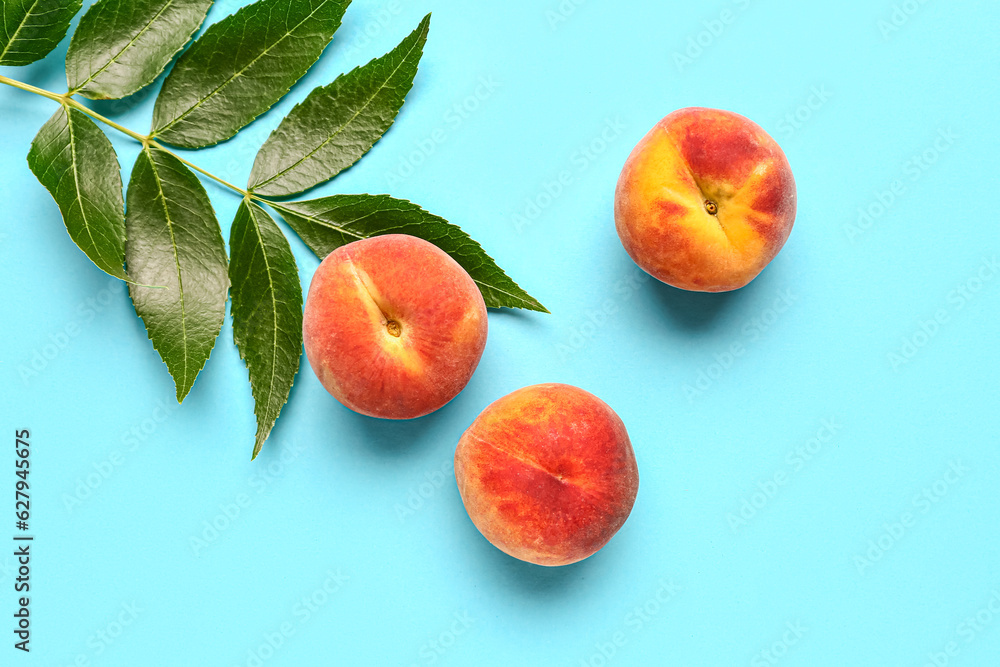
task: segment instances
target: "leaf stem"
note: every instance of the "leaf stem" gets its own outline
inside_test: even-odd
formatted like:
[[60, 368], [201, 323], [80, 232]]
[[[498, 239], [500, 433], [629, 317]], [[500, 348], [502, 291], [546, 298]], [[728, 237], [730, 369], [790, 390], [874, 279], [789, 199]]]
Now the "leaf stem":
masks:
[[64, 96], [60, 95], [8, 77], [0, 75], [0, 83], [7, 85], [45, 97], [61, 103], [64, 99]]
[[245, 197], [249, 196], [247, 191], [232, 184], [216, 176], [179, 156], [155, 141], [149, 140], [149, 144], [172, 155], [181, 162], [196, 171], [226, 187], [236, 192], [241, 194]]
[[95, 119], [144, 144], [148, 143], [148, 137], [135, 132], [113, 121], [94, 111], [67, 95], [60, 97], [60, 101], [65, 104], [70, 106]]
[[70, 106], [98, 121], [136, 140], [145, 146], [153, 146], [171, 155], [192, 169], [245, 197], [250, 196], [248, 192], [216, 176], [183, 158], [154, 140], [149, 136], [135, 132], [111, 120], [87, 107], [73, 98], [71, 93], [59, 94], [4, 76], [0, 74], [0, 83], [41, 96], [59, 103], [65, 106]]

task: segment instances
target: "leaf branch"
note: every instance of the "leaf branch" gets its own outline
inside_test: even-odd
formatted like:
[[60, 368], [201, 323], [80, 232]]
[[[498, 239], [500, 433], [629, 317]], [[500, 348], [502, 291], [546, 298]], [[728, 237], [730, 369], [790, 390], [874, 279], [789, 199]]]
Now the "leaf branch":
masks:
[[137, 141], [145, 146], [153, 146], [171, 155], [184, 164], [194, 170], [243, 196], [248, 196], [246, 190], [232, 184], [183, 158], [146, 135], [141, 134], [121, 125], [98, 113], [73, 98], [72, 93], [59, 94], [4, 76], [0, 74], [0, 83], [47, 98], [60, 104], [69, 106]]
[[[350, 0], [256, 0], [206, 29], [185, 51], [184, 47], [202, 24], [214, 0], [99, 0], [82, 16], [66, 52], [67, 92], [56, 93], [0, 74], [0, 84], [44, 97], [60, 107], [37, 133], [27, 157], [28, 166], [57, 203], [70, 237], [98, 268], [128, 283], [130, 297], [152, 343], [173, 378], [179, 403], [188, 394], [217, 341], [231, 297], [234, 341], [247, 368], [258, 422], [253, 457], [259, 453], [289, 396], [301, 360], [303, 295], [294, 253], [277, 220], [279, 216], [321, 259], [341, 245], [385, 234], [407, 234], [427, 240], [451, 256], [476, 281], [487, 307], [549, 311], [521, 289], [464, 230], [408, 201], [381, 195], [338, 195], [307, 201], [284, 200], [328, 181], [363, 157], [392, 126], [413, 84], [429, 30], [429, 14], [394, 49], [316, 89], [291, 110], [259, 150], [246, 185], [240, 188], [176, 154], [163, 144], [182, 149], [202, 148], [227, 140], [279, 101], [318, 59], [340, 25]], [[45, 57], [64, 37], [83, 0], [0, 0], [0, 65], [26, 65]], [[123, 99], [153, 82], [183, 49], [162, 85], [153, 109], [152, 128], [145, 134], [131, 130], [86, 106], [83, 99]], [[230, 257], [203, 180], [207, 177], [243, 198], [230, 229]], [[124, 197], [119, 157], [100, 123], [141, 144]]]

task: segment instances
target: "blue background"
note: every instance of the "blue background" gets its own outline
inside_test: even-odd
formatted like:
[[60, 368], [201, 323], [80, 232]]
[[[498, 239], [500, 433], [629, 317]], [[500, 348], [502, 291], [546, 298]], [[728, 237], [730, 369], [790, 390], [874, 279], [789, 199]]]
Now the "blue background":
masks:
[[[123, 289], [91, 265], [66, 235], [57, 208], [23, 161], [33, 135], [54, 110], [52, 102], [12, 89], [0, 90], [1, 427], [10, 448], [16, 428], [32, 432], [33, 652], [22, 655], [3, 626], [2, 664], [87, 665], [857, 665], [1000, 665], [1000, 536], [998, 377], [997, 125], [1000, 4], [975, 2], [894, 2], [587, 2], [355, 0], [332, 46], [286, 99], [228, 143], [185, 156], [229, 180], [244, 183], [258, 145], [310, 89], [392, 48], [429, 10], [435, 13], [419, 75], [396, 124], [361, 163], [315, 193], [386, 192], [412, 200], [468, 230], [553, 315], [492, 311], [486, 353], [468, 388], [442, 411], [410, 423], [383, 422], [355, 415], [326, 394], [306, 364], [262, 456], [250, 463], [254, 424], [250, 391], [228, 319], [209, 362], [182, 406]], [[630, 149], [658, 119], [677, 108], [696, 105], [732, 109], [757, 121], [783, 145], [796, 175], [800, 205], [794, 230], [782, 253], [749, 287], [724, 295], [687, 294], [643, 278], [615, 237], [612, 214], [615, 179]], [[519, 387], [548, 380], [580, 385], [607, 401], [628, 425], [642, 479], [634, 513], [605, 550], [577, 565], [549, 570], [510, 559], [479, 536], [460, 503], [450, 462], [460, 433], [489, 402]], [[138, 131], [147, 128], [159, 80], [146, 95], [93, 107]], [[66, 39], [44, 62], [3, 73], [61, 92]], [[226, 236], [239, 199], [210, 181], [206, 184]], [[12, 627], [14, 559], [1, 549], [2, 616]], [[135, 142], [109, 131], [127, 175], [137, 151]], [[302, 280], [306, 285], [319, 261], [293, 237]], [[0, 488], [13, 514], [13, 459], [8, 448]], [[242, 3], [219, 1], [207, 21], [217, 21]]]

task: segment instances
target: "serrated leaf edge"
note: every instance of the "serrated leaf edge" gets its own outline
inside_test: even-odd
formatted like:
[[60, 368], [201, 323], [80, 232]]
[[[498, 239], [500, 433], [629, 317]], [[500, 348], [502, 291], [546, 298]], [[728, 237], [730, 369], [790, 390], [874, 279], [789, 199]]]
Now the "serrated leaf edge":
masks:
[[[315, 15], [319, 8], [329, 2], [334, 2], [338, 0], [326, 0], [322, 5], [318, 5], [312, 12], [267, 49], [260, 54], [244, 67], [218, 86], [209, 94], [164, 126], [153, 130], [150, 134], [150, 138], [158, 137], [175, 125], [186, 116], [202, 106], [207, 100], [211, 98], [250, 68], [259, 60], [285, 40], [304, 23]], [[244, 9], [252, 5], [246, 5]]]
[[[208, 354], [205, 359], [196, 370], [193, 377], [188, 381], [187, 375], [189, 368], [188, 338], [186, 328], [188, 317], [184, 300], [183, 279], [177, 251], [177, 245], [174, 230], [175, 224], [171, 218], [160, 176], [153, 160], [150, 145], [145, 145], [142, 151], [149, 161], [151, 170], [154, 176], [167, 223], [170, 234], [172, 252], [174, 257], [182, 310], [182, 330], [184, 350], [184, 369], [185, 387], [181, 386], [171, 371], [152, 336], [148, 326], [144, 325], [147, 330], [147, 335], [175, 383], [177, 403], [181, 403], [193, 387], [194, 383], [210, 357], [215, 346], [225, 318], [220, 319], [219, 328], [215, 333]], [[177, 157], [167, 151], [162, 151], [179, 161]], [[228, 277], [228, 261], [227, 263], [227, 279]], [[187, 169], [181, 162], [182, 168]], [[139, 284], [135, 287], [144, 287]]]
[[[24, 19], [19, 23], [18, 27], [10, 38], [2, 51], [0, 51], [0, 62], [2, 62], [3, 58], [7, 55], [10, 45], [15, 43], [18, 35], [26, 24], [27, 19], [35, 8], [42, 0], [35, 0], [25, 14]], [[32, 62], [39, 60], [41, 57], [36, 57]], [[62, 38], [65, 38], [65, 33], [64, 31]], [[23, 63], [27, 65], [31, 63]], [[78, 7], [77, 12], [80, 11]]]
[[[81, 84], [66, 93], [72, 95], [79, 93], [89, 97], [84, 88], [109, 67], [127, 50], [132, 47], [135, 43], [166, 10], [174, 4], [174, 0], [168, 0], [160, 10], [132, 39], [99, 69], [93, 73]], [[188, 40], [186, 39], [184, 43], [176, 49], [167, 61], [168, 64], [177, 53], [181, 51]], [[153, 78], [153, 80], [160, 75], [167, 65], [165, 63]], [[133, 94], [145, 86], [141, 86], [122, 96], [123, 97]], [[188, 36], [188, 39], [200, 27], [200, 23]], [[92, 5], [87, 14], [93, 9]], [[108, 99], [106, 98], [91, 98], [94, 99]], [[72, 49], [72, 39], [70, 46]]]
[[[271, 407], [274, 394], [275, 370], [277, 363], [276, 351], [278, 347], [277, 334], [278, 329], [277, 314], [278, 306], [276, 298], [270, 262], [266, 252], [262, 250], [262, 255], [266, 267], [271, 296], [273, 324], [272, 331], [273, 343], [271, 347], [272, 362], [271, 367], [271, 376], [269, 380], [266, 408]], [[258, 417], [258, 428], [251, 460], [255, 459], [260, 452], [264, 443], [269, 436], [275, 422], [280, 414], [280, 408], [287, 404], [291, 386], [283, 399], [274, 420], [264, 431]], [[267, 214], [259, 205], [245, 198], [241, 205], [246, 205], [249, 217], [252, 222], [254, 232], [261, 248], [265, 247], [264, 242], [257, 219], [255, 209]], [[240, 341], [236, 335], [236, 329], [234, 325], [234, 340], [241, 358], [246, 366], [246, 354]], [[290, 255], [296, 271], [298, 267], [289, 248]], [[298, 373], [298, 364], [295, 373]], [[266, 409], [263, 414], [268, 414]]]
[[[66, 117], [66, 123], [71, 155], [71, 169], [74, 181], [75, 205], [79, 210], [83, 225], [94, 249], [96, 255], [97, 243], [93, 235], [93, 230], [82, 200], [77, 157], [76, 139], [75, 135], [73, 113], [79, 113], [87, 122], [92, 122], [86, 115], [77, 111], [62, 101], [59, 105]], [[96, 267], [113, 277], [127, 281], [127, 276], [123, 268], [119, 267], [116, 273], [103, 266], [104, 258], [100, 256], [101, 264], [96, 261], [85, 250], [84, 253]], [[117, 154], [109, 139], [108, 143], [117, 168], [120, 169]], [[124, 254], [121, 262], [124, 266]], [[124, 227], [124, 217], [122, 223]], [[80, 246], [74, 241], [79, 248]]]
[[35, 0], [26, 13], [24, 19], [19, 24], [13, 35], [10, 38], [2, 51], [0, 51], [0, 62], [7, 55], [10, 45], [16, 42], [18, 35], [25, 25], [27, 17], [31, 15], [32, 10], [38, 5], [41, 0]]
[[[354, 237], [359, 240], [371, 238], [344, 228], [338, 225], [284, 206], [279, 202], [266, 200], [267, 204], [279, 212], [284, 211], [292, 215]], [[454, 227], [462, 232], [497, 268], [507, 278], [514, 282], [496, 262], [496, 260], [485, 251], [480, 244], [459, 226], [441, 217], [427, 211], [417, 204], [408, 200], [382, 194], [370, 196], [408, 204], [443, 223]], [[474, 282], [479, 286], [481, 291], [485, 289], [495, 291], [505, 295], [516, 301], [527, 305], [520, 308], [551, 314], [539, 301], [525, 292], [527, 299], [502, 289], [473, 278]], [[346, 225], [370, 216], [366, 215], [350, 221]], [[301, 203], [305, 202], [288, 202], [288, 204]], [[314, 254], [321, 259], [318, 254], [313, 250]]]
[[[420, 31], [412, 48], [405, 53], [399, 63], [385, 79], [383, 83], [359, 108], [352, 117], [314, 149], [293, 164], [270, 177], [264, 181], [248, 187], [250, 193], [263, 187], [291, 171], [310, 158], [327, 145], [353, 122], [371, 103], [378, 96], [415, 50], [422, 52], [429, 30], [430, 14], [427, 14], [422, 20], [414, 32]], [[298, 104], [289, 115], [308, 101], [309, 96], [316, 92], [323, 91], [335, 85], [337, 81], [354, 73], [391, 54], [391, 50], [382, 56], [374, 58], [364, 65], [357, 66], [347, 73], [340, 76], [328, 85], [314, 89], [307, 98]], [[351, 166], [359, 161], [368, 152], [366, 151], [350, 164], [342, 168], [338, 174]], [[412, 80], [404, 93], [404, 97], [413, 86]], [[289, 193], [281, 196], [289, 196], [296, 193]], [[329, 180], [337, 175], [335, 174], [325, 180]], [[281, 126], [272, 133], [272, 137], [278, 130]], [[373, 144], [381, 139], [382, 134]]]
[[[83, 204], [81, 193], [78, 168], [76, 141], [72, 115], [73, 111], [67, 104], [61, 104], [67, 116], [67, 125], [72, 159], [74, 183], [75, 185], [76, 202], [81, 212], [81, 216], [84, 220], [88, 236], [93, 244], [96, 244], [91, 227], [87, 218]], [[114, 276], [120, 278], [124, 277], [124, 271], [121, 271], [122, 276]], [[112, 147], [112, 149], [117, 162], [117, 156]]]
[[[185, 382], [187, 382], [188, 362], [189, 358], [187, 328], [187, 314], [182, 273], [179, 260], [173, 221], [171, 217], [161, 179], [150, 150], [149, 146], [144, 146], [143, 150], [150, 162], [152, 173], [154, 177], [170, 235], [172, 252], [175, 263], [175, 269], [177, 274], [179, 295], [182, 315], [181, 320], [184, 351], [184, 372]], [[193, 379], [184, 392], [183, 396], [178, 395], [178, 402], [182, 401], [193, 385]]]

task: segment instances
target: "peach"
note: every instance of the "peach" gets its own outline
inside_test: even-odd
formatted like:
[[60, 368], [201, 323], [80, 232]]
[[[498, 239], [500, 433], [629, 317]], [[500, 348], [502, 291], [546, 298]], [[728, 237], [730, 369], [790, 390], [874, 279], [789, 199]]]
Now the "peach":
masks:
[[425, 240], [395, 233], [356, 241], [334, 250], [322, 262], [313, 276], [306, 300], [303, 324], [304, 347], [310, 364], [324, 387], [347, 408], [368, 416], [395, 419], [409, 419], [425, 415], [445, 405], [466, 386], [480, 361], [487, 339], [487, 310], [479, 289], [467, 272], [449, 255]]
[[655, 125], [631, 152], [620, 175], [615, 194], [615, 220], [617, 231], [628, 254], [643, 270], [663, 282], [685, 290], [715, 292], [738, 289], [754, 279], [782, 248], [793, 226], [796, 212], [796, 189], [790, 166], [779, 145], [759, 126], [743, 116], [727, 111], [703, 108], [686, 108], [671, 113]]
[[603, 547], [627, 520], [636, 497], [639, 482], [636, 461], [624, 424], [615, 412], [599, 398], [579, 388], [562, 384], [542, 384], [520, 389], [490, 404], [461, 437], [455, 456], [455, 473], [460, 494], [471, 520], [486, 539], [501, 550], [518, 559], [544, 566], [566, 565], [585, 559]]

